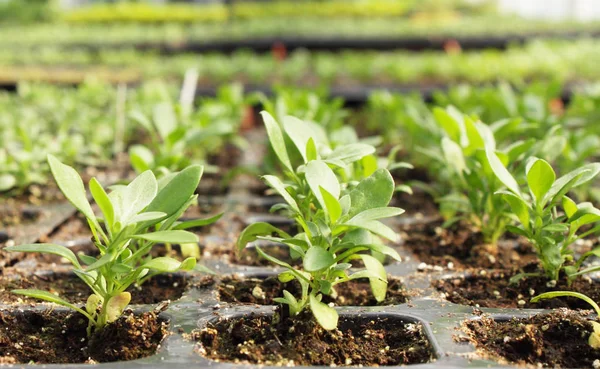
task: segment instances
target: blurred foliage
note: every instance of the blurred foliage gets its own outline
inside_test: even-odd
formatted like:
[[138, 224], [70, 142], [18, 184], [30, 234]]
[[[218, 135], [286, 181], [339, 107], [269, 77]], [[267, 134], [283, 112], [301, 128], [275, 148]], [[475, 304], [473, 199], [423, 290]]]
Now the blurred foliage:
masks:
[[50, 21], [54, 19], [56, 14], [56, 1], [52, 0], [10, 0], [3, 2], [0, 1], [0, 23], [18, 24], [44, 22]]

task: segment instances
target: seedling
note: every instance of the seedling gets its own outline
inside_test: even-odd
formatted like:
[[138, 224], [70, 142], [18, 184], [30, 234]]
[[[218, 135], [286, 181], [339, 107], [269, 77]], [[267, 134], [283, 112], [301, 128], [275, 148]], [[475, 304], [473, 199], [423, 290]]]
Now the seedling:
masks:
[[196, 201], [194, 193], [202, 174], [202, 166], [191, 166], [178, 173], [174, 173], [157, 181], [152, 171], [143, 172], [127, 186], [117, 186], [108, 195], [95, 177], [90, 180], [89, 189], [103, 216], [97, 217], [89, 204], [82, 180], [75, 170], [49, 154], [48, 163], [58, 186], [66, 197], [87, 219], [98, 254], [97, 256], [79, 254], [79, 259], [68, 247], [52, 244], [30, 244], [6, 247], [6, 251], [21, 252], [35, 252], [53, 254], [63, 257], [71, 263], [75, 273], [92, 291], [84, 309], [80, 308], [49, 292], [32, 289], [14, 290], [15, 293], [56, 303], [78, 311], [89, 319], [88, 334], [94, 329], [100, 329], [120, 316], [131, 300], [130, 292], [125, 291], [133, 284], [141, 284], [160, 273], [194, 269], [197, 260], [191, 256], [181, 262], [168, 257], [151, 258], [150, 252], [155, 243], [198, 243], [198, 237], [185, 229], [210, 223], [216, 218], [180, 222], [176, 221], [190, 205]]
[[[535, 157], [528, 160], [525, 173], [527, 184], [525, 191], [523, 191], [500, 157], [492, 148], [486, 147], [486, 155], [490, 166], [497, 177], [508, 189], [495, 192], [508, 203], [512, 212], [512, 217], [519, 221], [519, 226], [507, 226], [508, 230], [529, 240], [535, 248], [545, 275], [552, 280], [558, 280], [560, 271], [564, 270], [571, 281], [579, 275], [593, 271], [594, 268], [579, 270], [583, 261], [591, 255], [600, 253], [597, 248], [579, 258], [574, 266], [565, 266], [565, 262], [573, 259], [573, 253], [570, 247], [577, 240], [597, 232], [600, 228], [596, 227], [579, 233], [582, 227], [600, 221], [600, 210], [595, 208], [591, 203], [576, 203], [566, 195], [571, 190], [591, 180], [600, 173], [600, 163], [594, 163], [583, 166], [557, 179], [553, 168], [544, 160]], [[513, 278], [513, 282], [527, 275], [521, 274]], [[561, 206], [564, 214], [558, 212]]]
[[[577, 292], [569, 291], [553, 291], [549, 292], [543, 293], [532, 298], [531, 302], [535, 303], [543, 299], [550, 299], [560, 297], [573, 297], [578, 298], [588, 303], [594, 310], [596, 314], [596, 318], [600, 317], [600, 308], [597, 303], [587, 296], [583, 294]], [[590, 321], [593, 327], [593, 331], [588, 339], [588, 343], [592, 348], [596, 349], [600, 349], [600, 323], [596, 321]]]
[[[397, 234], [378, 220], [402, 214], [403, 209], [387, 207], [394, 191], [394, 182], [388, 170], [379, 169], [345, 193], [339, 180], [330, 166], [345, 165], [344, 160], [356, 160], [356, 151], [346, 150], [337, 153], [336, 160], [321, 158], [315, 147], [314, 138], [306, 135], [296, 136], [295, 144], [307, 162], [297, 167], [292, 166], [281, 129], [269, 113], [263, 112], [263, 116], [271, 144], [288, 177], [292, 179], [292, 183], [286, 184], [278, 177], [269, 174], [263, 177], [267, 184], [283, 197], [285, 204], [274, 205], [276, 209], [285, 209], [298, 225], [299, 233], [293, 236], [267, 223], [255, 223], [247, 227], [241, 234], [237, 244], [238, 253], [251, 242], [257, 239], [273, 241], [287, 245], [291, 251], [292, 257], [302, 259], [302, 269], [296, 269], [289, 264], [265, 253], [260, 247], [256, 247], [257, 252], [272, 263], [287, 270], [278, 276], [283, 283], [296, 279], [302, 287], [302, 296], [294, 296], [286, 290], [284, 296], [275, 301], [288, 305], [290, 315], [295, 316], [308, 307], [319, 324], [326, 329], [337, 328], [338, 315], [335, 309], [322, 302], [323, 295], [335, 295], [335, 285], [357, 278], [368, 278], [375, 297], [380, 302], [386, 297], [387, 277], [384, 267], [376, 257], [360, 253], [369, 250], [400, 260], [396, 250], [379, 243], [375, 235], [397, 242]], [[365, 265], [365, 269], [350, 273], [351, 261], [359, 258]]]

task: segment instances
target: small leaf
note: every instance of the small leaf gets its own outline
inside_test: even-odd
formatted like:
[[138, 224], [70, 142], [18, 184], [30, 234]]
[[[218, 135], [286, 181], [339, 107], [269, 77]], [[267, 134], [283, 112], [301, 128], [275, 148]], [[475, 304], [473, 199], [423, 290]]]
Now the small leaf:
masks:
[[356, 143], [352, 144], [349, 144], [336, 147], [329, 155], [327, 155], [325, 160], [337, 160], [341, 161], [346, 164], [350, 164], [361, 159], [366, 156], [375, 153], [375, 149], [373, 146], [361, 143]]
[[86, 192], [81, 178], [75, 169], [60, 162], [57, 158], [50, 154], [48, 154], [47, 160], [53, 175], [58, 186], [68, 200], [98, 229], [100, 228], [92, 209], [87, 199]]
[[91, 320], [91, 316], [85, 311], [55, 295], [49, 292], [41, 290], [33, 289], [16, 289], [11, 291], [13, 293], [30, 297], [54, 303], [71, 309], [79, 312], [84, 315]]
[[189, 270], [193, 269], [196, 263], [196, 258], [188, 258], [181, 262], [175, 259], [168, 257], [158, 257], [151, 260], [140, 266], [140, 269], [149, 269], [161, 272], [166, 272], [170, 273], [175, 272], [179, 270]]
[[519, 188], [518, 184], [512, 175], [508, 171], [504, 165], [493, 151], [486, 147], [486, 155], [490, 166], [499, 180], [512, 192], [519, 197], [522, 197]]
[[88, 298], [86, 302], [86, 311], [91, 315], [95, 315], [98, 307], [101, 303], [102, 302], [102, 298], [95, 294], [91, 294]]
[[203, 172], [203, 167], [198, 165], [193, 165], [186, 168], [172, 177], [156, 195], [152, 201], [145, 210], [146, 212], [157, 211], [163, 212], [170, 216], [179, 210], [190, 198], [194, 193], [198, 186]]
[[104, 189], [94, 176], [90, 181], [89, 185], [90, 191], [96, 203], [102, 212], [105, 220], [109, 227], [113, 225], [114, 221], [114, 211], [113, 206], [107, 194]]
[[275, 120], [269, 113], [265, 111], [261, 111], [261, 115], [263, 119], [268, 136], [272, 147], [275, 153], [285, 168], [290, 172], [294, 172], [286, 148], [284, 139], [283, 134], [280, 127]]
[[363, 211], [356, 215], [346, 223], [349, 224], [359, 224], [364, 221], [377, 220], [379, 219], [392, 217], [400, 215], [405, 212], [403, 209], [394, 207], [382, 207], [378, 208], [374, 208]]
[[295, 277], [291, 272], [285, 271], [287, 272], [283, 272], [278, 275], [278, 280], [283, 283], [286, 283], [291, 281], [295, 279]]
[[155, 165], [154, 160], [154, 155], [151, 150], [146, 147], [142, 145], [132, 145], [129, 149], [128, 153], [129, 155], [131, 165], [134, 169], [136, 173], [141, 173], [145, 171], [153, 169]]
[[318, 300], [312, 293], [309, 297], [309, 302], [311, 310], [314, 316], [317, 321], [323, 328], [327, 330], [331, 330], [336, 328], [338, 323], [338, 314], [334, 308], [332, 308]]
[[306, 166], [305, 174], [306, 180], [312, 192], [317, 199], [322, 208], [327, 212], [327, 206], [320, 190], [321, 187], [325, 189], [330, 195], [337, 200], [340, 195], [340, 184], [336, 176], [329, 166], [322, 161], [311, 161]]
[[577, 205], [573, 200], [566, 196], [564, 196], [562, 200], [562, 203], [564, 211], [568, 218], [572, 217], [576, 212], [578, 209], [577, 210]]
[[335, 263], [335, 259], [333, 255], [327, 250], [321, 247], [315, 246], [309, 248], [304, 257], [303, 261], [303, 265], [304, 269], [308, 272], [314, 272], [323, 270], [329, 267]]
[[166, 231], [160, 231], [139, 235], [132, 236], [133, 238], [142, 239], [153, 242], [172, 243], [176, 244], [187, 243], [195, 243], [199, 242], [198, 236], [190, 232], [182, 230], [168, 230]]
[[257, 236], [262, 236], [271, 235], [273, 232], [284, 238], [292, 238], [290, 235], [268, 223], [262, 222], [257, 222], [250, 225], [243, 230], [238, 239], [236, 248], [238, 252], [244, 249], [248, 243], [255, 241], [257, 238]]
[[319, 187], [324, 202], [331, 221], [331, 223], [336, 223], [342, 214], [342, 208], [338, 200], [326, 190], [322, 187]]
[[113, 322], [119, 318], [131, 300], [131, 294], [128, 292], [122, 292], [117, 295], [112, 297], [108, 302], [106, 307], [107, 323]]
[[213, 216], [206, 218], [200, 219], [196, 219], [182, 222], [173, 227], [174, 230], [183, 230], [200, 227], [212, 224], [219, 220], [225, 213], [220, 213]]
[[387, 169], [379, 168], [372, 175], [364, 179], [350, 192], [351, 206], [348, 215], [351, 217], [365, 210], [375, 208], [384, 207], [388, 205], [394, 193], [394, 182], [392, 177]]
[[462, 149], [457, 143], [446, 137], [443, 137], [441, 143], [441, 145], [445, 160], [447, 165], [451, 166], [458, 174], [461, 174], [468, 171]]
[[374, 296], [378, 302], [385, 300], [387, 289], [387, 274], [383, 266], [380, 261], [373, 257], [369, 255], [365, 255], [361, 254], [360, 257], [365, 265], [366, 270], [370, 271], [374, 275], [378, 278], [369, 278], [370, 285]]
[[521, 223], [526, 229], [530, 229], [529, 221], [530, 221], [529, 207], [528, 206], [523, 199], [517, 196], [510, 192], [503, 192], [502, 195], [503, 199], [508, 203], [511, 208], [512, 212], [516, 215]]
[[527, 181], [532, 194], [539, 204], [544, 205], [543, 200], [545, 195], [552, 186], [556, 178], [555, 172], [550, 165], [545, 160], [537, 159], [529, 168], [527, 172]]

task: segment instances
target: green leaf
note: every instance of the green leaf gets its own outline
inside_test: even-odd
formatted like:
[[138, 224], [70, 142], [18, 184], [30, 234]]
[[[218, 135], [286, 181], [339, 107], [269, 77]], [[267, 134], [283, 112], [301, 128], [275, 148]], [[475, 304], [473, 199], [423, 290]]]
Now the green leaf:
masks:
[[163, 219], [166, 215], [166, 213], [162, 212], [144, 212], [136, 215], [129, 220], [129, 224], [134, 224], [142, 222], [152, 221], [154, 220]]
[[332, 195], [326, 190], [322, 187], [319, 187], [323, 200], [331, 221], [331, 223], [336, 223], [339, 218], [341, 217], [342, 213], [342, 208], [339, 201]]
[[288, 271], [284, 272], [283, 272], [278, 275], [278, 280], [283, 283], [286, 283], [291, 281], [295, 279], [295, 278], [294, 274]]
[[305, 271], [310, 272], [315, 272], [323, 270], [329, 267], [334, 264], [335, 260], [334, 256], [327, 250], [321, 247], [315, 246], [309, 248], [304, 257], [303, 262], [303, 266]]
[[569, 230], [569, 226], [565, 224], [557, 223], [555, 224], [550, 224], [542, 228], [542, 230], [550, 232], [566, 232]]
[[49, 292], [41, 290], [33, 289], [17, 289], [10, 291], [13, 293], [30, 297], [39, 299], [57, 304], [71, 309], [79, 312], [91, 320], [92, 318], [88, 313], [74, 305]]
[[353, 144], [343, 145], [335, 148], [330, 154], [326, 156], [325, 160], [337, 160], [341, 161], [346, 164], [350, 164], [361, 159], [366, 156], [375, 153], [375, 149], [373, 146], [361, 143], [355, 143]]
[[360, 257], [365, 265], [366, 270], [370, 271], [374, 275], [378, 277], [374, 278], [369, 278], [370, 285], [374, 296], [378, 302], [385, 300], [387, 289], [387, 274], [383, 266], [380, 261], [373, 257], [369, 255], [360, 254]]
[[398, 242], [398, 236], [393, 230], [382, 223], [376, 220], [369, 221], [363, 221], [355, 223], [356, 222], [347, 222], [342, 225], [360, 228], [367, 230], [373, 233], [383, 237], [393, 242]]
[[323, 188], [337, 200], [340, 195], [340, 185], [336, 175], [327, 164], [322, 161], [311, 161], [306, 165], [305, 176], [307, 182], [312, 192], [317, 199], [322, 208], [326, 211], [327, 210], [327, 206], [320, 190], [321, 186]]
[[302, 120], [292, 116], [285, 116], [283, 119], [283, 128], [300, 153], [305, 163], [309, 162], [309, 156], [306, 150], [311, 139], [312, 139], [316, 150], [316, 146], [323, 143], [326, 143], [326, 138], [327, 136], [322, 127], [313, 122]]
[[530, 234], [528, 232], [521, 228], [511, 225], [507, 225], [506, 228], [509, 232], [529, 238], [530, 236]]
[[271, 188], [272, 188], [283, 197], [286, 202], [296, 213], [300, 214], [300, 210], [297, 203], [287, 190], [285, 186], [281, 180], [277, 177], [272, 175], [264, 175], [263, 178]]
[[405, 212], [403, 209], [394, 207], [379, 207], [365, 210], [356, 215], [346, 223], [349, 224], [359, 224], [364, 221], [377, 220], [379, 219], [392, 217], [400, 215]]
[[98, 229], [101, 229], [99, 224], [87, 199], [86, 192], [81, 178], [75, 169], [60, 162], [57, 158], [50, 154], [48, 154], [47, 159], [52, 173], [58, 186], [65, 196], [71, 203], [75, 207]]
[[77, 258], [73, 252], [68, 248], [64, 246], [54, 244], [44, 243], [38, 244], [26, 244], [14, 246], [6, 247], [2, 250], [13, 252], [33, 252], [49, 254], [57, 255], [66, 259], [74, 265], [77, 269], [81, 269], [81, 266]]
[[490, 166], [499, 180], [512, 192], [519, 197], [522, 197], [519, 188], [517, 181], [513, 177], [502, 163], [498, 157], [495, 152], [486, 147], [486, 155]]
[[113, 206], [107, 194], [104, 189], [95, 177], [90, 180], [89, 185], [90, 191], [96, 203], [102, 212], [105, 220], [107, 225], [111, 227], [114, 223], [114, 211]]
[[318, 300], [312, 293], [309, 297], [309, 302], [311, 310], [314, 316], [317, 321], [323, 328], [327, 330], [331, 330], [336, 328], [338, 323], [338, 314], [334, 308], [332, 308]]
[[283, 134], [280, 127], [275, 120], [269, 113], [265, 111], [261, 111], [261, 115], [263, 119], [268, 136], [272, 147], [276, 155], [285, 168], [290, 172], [294, 172], [293, 168], [290, 161], [285, 144]]
[[501, 192], [503, 199], [508, 203], [511, 208], [512, 212], [516, 215], [523, 226], [528, 230], [530, 226], [529, 223], [530, 219], [529, 208], [526, 202], [521, 198], [517, 196], [510, 192]]
[[121, 190], [120, 205], [121, 214], [115, 213], [115, 220], [120, 222], [124, 226], [134, 222], [130, 221], [149, 205], [157, 195], [158, 185], [153, 172], [148, 170], [137, 176], [134, 180]]
[[531, 192], [537, 202], [542, 206], [544, 205], [543, 200], [546, 194], [552, 186], [556, 178], [555, 173], [549, 163], [542, 159], [538, 159], [530, 166], [528, 166], [527, 174], [527, 181]]
[[457, 173], [461, 174], [464, 172], [468, 172], [467, 167], [463, 153], [461, 147], [457, 143], [446, 137], [443, 137], [441, 143], [441, 145], [445, 160], [447, 165], [451, 166]]
[[444, 109], [439, 107], [435, 107], [432, 111], [435, 119], [441, 128], [442, 127], [450, 139], [456, 142], [460, 142], [461, 136], [461, 131], [459, 123]]
[[573, 297], [578, 298], [588, 303], [595, 311], [598, 316], [600, 316], [600, 308], [592, 299], [585, 295], [577, 292], [569, 291], [552, 291], [550, 292], [546, 292], [536, 296], [531, 299], [532, 304], [533, 303], [537, 302], [542, 299], [549, 299], [559, 297]]
[[556, 201], [561, 194], [564, 195], [572, 188], [579, 186], [589, 181], [595, 177], [600, 173], [600, 163], [590, 163], [574, 170], [562, 176], [556, 180], [550, 189], [546, 194], [545, 201]]
[[182, 263], [177, 260], [169, 257], [157, 257], [147, 262], [139, 267], [141, 269], [149, 269], [161, 272], [165, 272], [170, 273], [175, 272], [179, 270], [189, 270], [193, 269], [196, 264], [196, 259], [192, 257], [185, 259]]
[[206, 218], [200, 219], [196, 219], [182, 222], [173, 227], [174, 230], [187, 230], [185, 229], [200, 227], [212, 224], [219, 220], [225, 213], [220, 213], [213, 216]]
[[185, 243], [195, 243], [199, 242], [198, 236], [193, 233], [187, 231], [181, 230], [168, 230], [164, 231], [159, 231], [140, 235], [136, 235], [131, 238], [141, 239], [153, 242], [170, 243], [178, 244]]
[[307, 161], [317, 160], [318, 158], [317, 148], [316, 147], [315, 142], [312, 137], [308, 140], [306, 147], [306, 153]]
[[137, 173], [141, 173], [147, 170], [153, 169], [155, 165], [154, 160], [155, 162], [154, 155], [151, 150], [146, 147], [142, 145], [134, 145], [130, 147], [128, 152], [130, 160], [131, 165]]
[[152, 201], [145, 210], [146, 212], [155, 211], [160, 211], [165, 213], [170, 216], [179, 210], [189, 199], [193, 195], [199, 184], [203, 171], [203, 167], [199, 165], [192, 165], [181, 171], [171, 178], [168, 182], [156, 195]]
[[351, 206], [348, 215], [351, 217], [365, 210], [387, 206], [392, 198], [394, 191], [394, 182], [392, 177], [387, 169], [379, 168], [372, 175], [364, 179], [350, 192]]
[[153, 119], [154, 125], [162, 140], [165, 141], [170, 134], [176, 129], [177, 125], [177, 118], [172, 104], [168, 102], [162, 102], [154, 105], [153, 112]]
[[247, 244], [256, 240], [258, 236], [262, 236], [271, 235], [273, 232], [284, 238], [292, 238], [290, 235], [268, 223], [262, 222], [257, 222], [248, 226], [243, 230], [238, 239], [236, 247], [237, 251], [239, 252], [245, 248]]
[[577, 211], [578, 210], [577, 205], [573, 200], [566, 196], [565, 195], [562, 199], [562, 203], [564, 211], [568, 218], [572, 217]]

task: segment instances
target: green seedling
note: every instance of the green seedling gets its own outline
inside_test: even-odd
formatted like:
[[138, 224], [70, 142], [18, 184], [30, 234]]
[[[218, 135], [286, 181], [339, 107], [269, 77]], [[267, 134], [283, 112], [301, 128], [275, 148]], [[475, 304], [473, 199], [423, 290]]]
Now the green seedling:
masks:
[[90, 191], [103, 216], [97, 217], [88, 201], [82, 180], [75, 170], [49, 154], [48, 163], [58, 186], [65, 196], [86, 218], [93, 236], [93, 242], [98, 252], [97, 256], [80, 254], [78, 258], [69, 248], [54, 244], [30, 244], [8, 247], [4, 250], [15, 252], [31, 252], [53, 254], [63, 257], [72, 264], [74, 272], [92, 291], [84, 308], [80, 308], [49, 292], [34, 289], [16, 290], [12, 292], [66, 306], [79, 312], [89, 319], [88, 334], [94, 329], [100, 329], [117, 319], [128, 305], [131, 297], [127, 289], [134, 284], [141, 284], [159, 273], [190, 270], [196, 268], [196, 257], [189, 257], [181, 261], [166, 257], [151, 258], [150, 251], [156, 243], [174, 243], [178, 244], [197, 243], [198, 237], [185, 229], [211, 223], [219, 217], [181, 222], [176, 221], [196, 200], [195, 191], [202, 175], [202, 166], [191, 166], [178, 173], [174, 173], [157, 181], [152, 171], [143, 172], [127, 186], [117, 186], [108, 194], [96, 179], [92, 178], [89, 185]]
[[[326, 329], [337, 328], [338, 315], [335, 309], [321, 301], [324, 295], [335, 295], [335, 285], [357, 278], [368, 278], [375, 297], [380, 302], [386, 297], [387, 277], [382, 263], [376, 258], [363, 252], [370, 251], [399, 260], [399, 256], [395, 250], [380, 243], [379, 237], [397, 242], [396, 233], [379, 220], [395, 216], [405, 212], [400, 208], [387, 207], [394, 191], [394, 182], [388, 170], [381, 168], [346, 191], [332, 168], [348, 165], [344, 160], [351, 162], [360, 158], [354, 150], [337, 151], [335, 156], [321, 157], [316, 147], [314, 137], [306, 135], [297, 136], [294, 143], [306, 161], [297, 167], [292, 165], [280, 127], [268, 113], [262, 113], [272, 147], [280, 162], [289, 181], [287, 184], [277, 176], [267, 175], [263, 177], [266, 183], [284, 199], [285, 203], [276, 205], [275, 209], [284, 210], [294, 220], [299, 230], [296, 235], [292, 235], [267, 223], [255, 223], [247, 227], [241, 234], [237, 244], [237, 250], [241, 251], [251, 242], [257, 239], [272, 241], [288, 245], [293, 258], [302, 259], [302, 268], [296, 269], [289, 264], [269, 255], [257, 246], [256, 250], [261, 256], [276, 265], [286, 269], [278, 278], [283, 282], [297, 280], [303, 288], [300, 296], [293, 296], [287, 289], [277, 302], [288, 305], [291, 316], [295, 316], [306, 309], [310, 310], [319, 324]], [[361, 259], [366, 269], [350, 272], [351, 260]]]
[[[534, 157], [529, 160], [525, 170], [527, 185], [523, 191], [514, 177], [506, 168], [501, 156], [488, 147], [486, 153], [489, 164], [497, 177], [507, 189], [495, 192], [510, 206], [512, 217], [519, 222], [519, 226], [507, 226], [508, 230], [529, 240], [535, 248], [545, 275], [552, 280], [558, 280], [560, 271], [564, 270], [570, 280], [582, 274], [590, 272], [598, 268], [579, 270], [583, 262], [588, 256], [600, 253], [597, 248], [581, 256], [574, 265], [565, 266], [565, 262], [573, 260], [572, 244], [582, 238], [597, 233], [600, 228], [594, 227], [585, 231], [580, 231], [583, 226], [590, 225], [600, 221], [600, 211], [590, 203], [577, 203], [566, 195], [569, 191], [591, 180], [600, 173], [600, 163], [594, 163], [583, 166], [557, 179], [553, 168], [544, 160]], [[513, 282], [526, 275], [521, 274], [513, 278]]]

